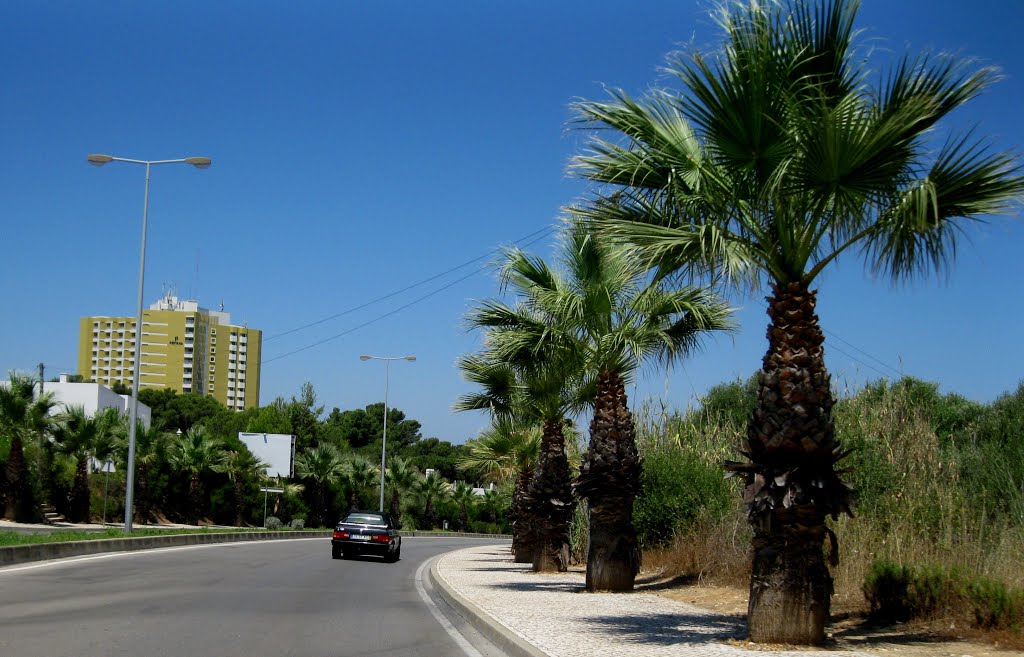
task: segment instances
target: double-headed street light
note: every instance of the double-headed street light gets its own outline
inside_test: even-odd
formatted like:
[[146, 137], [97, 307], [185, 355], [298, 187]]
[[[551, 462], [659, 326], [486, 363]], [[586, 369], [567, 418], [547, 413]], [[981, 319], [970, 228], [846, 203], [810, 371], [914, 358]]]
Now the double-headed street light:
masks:
[[390, 362], [396, 360], [416, 361], [416, 357], [411, 355], [396, 357], [383, 357], [367, 355], [362, 355], [358, 358], [363, 361], [371, 360], [381, 360], [385, 361], [386, 376], [385, 381], [384, 412], [384, 423], [382, 449], [380, 472], [380, 502], [379, 511], [384, 512], [385, 467], [386, 443], [388, 414], [388, 402], [389, 370]]
[[200, 169], [208, 168], [211, 164], [211, 159], [207, 157], [191, 157], [179, 159], [148, 161], [116, 157], [104, 154], [91, 154], [87, 156], [88, 163], [98, 166], [114, 161], [146, 165], [139, 274], [137, 316], [133, 366], [133, 379], [129, 417], [129, 437], [124, 524], [125, 532], [132, 532], [134, 492], [134, 472], [138, 394], [140, 380], [141, 346], [143, 331], [143, 296], [149, 187], [150, 183], [150, 170], [153, 165], [181, 163], [189, 164]]

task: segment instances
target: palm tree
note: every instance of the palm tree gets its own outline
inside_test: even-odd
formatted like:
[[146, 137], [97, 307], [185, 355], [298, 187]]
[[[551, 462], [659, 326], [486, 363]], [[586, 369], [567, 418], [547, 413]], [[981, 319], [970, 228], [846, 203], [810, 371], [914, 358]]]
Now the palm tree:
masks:
[[416, 481], [413, 488], [413, 492], [416, 497], [424, 506], [424, 512], [423, 516], [426, 523], [426, 529], [432, 529], [434, 525], [434, 505], [448, 496], [451, 487], [438, 472], [434, 471]]
[[459, 531], [465, 532], [468, 531], [468, 508], [474, 506], [477, 500], [472, 486], [465, 482], [456, 482], [451, 489], [451, 498], [457, 506], [459, 510]]
[[52, 395], [47, 393], [35, 398], [34, 379], [11, 372], [8, 385], [0, 387], [0, 440], [10, 440], [5, 472], [1, 473], [4, 486], [0, 491], [0, 500], [6, 503], [5, 518], [19, 522], [31, 522], [34, 516], [32, 490], [24, 455], [24, 442], [36, 436], [42, 437], [55, 423], [49, 414], [56, 404]]
[[349, 494], [349, 510], [366, 508], [364, 503], [370, 492], [375, 486], [379, 486], [380, 471], [378, 467], [362, 456], [353, 456], [345, 462], [342, 477], [342, 481]]
[[269, 465], [260, 461], [246, 448], [241, 450], [228, 450], [224, 453], [222, 461], [212, 469], [216, 472], [225, 474], [232, 483], [235, 512], [234, 526], [243, 526], [243, 514], [246, 483], [261, 475]]
[[205, 506], [202, 484], [202, 475], [207, 472], [214, 471], [222, 465], [224, 459], [223, 442], [209, 435], [203, 425], [193, 425], [183, 434], [179, 436], [172, 442], [168, 455], [168, 463], [175, 469], [189, 476], [189, 521], [193, 524], [197, 524]]
[[83, 406], [70, 406], [59, 418], [58, 423], [54, 430], [55, 446], [57, 452], [73, 459], [76, 464], [74, 480], [71, 493], [69, 519], [73, 522], [88, 522], [90, 513], [89, 460], [97, 443], [103, 444], [109, 440], [105, 434], [111, 430], [110, 425], [99, 417], [89, 417]]
[[479, 476], [486, 482], [514, 481], [509, 513], [509, 518], [512, 524], [512, 552], [517, 563], [532, 563], [535, 551], [535, 534], [532, 530], [535, 523], [525, 500], [527, 486], [532, 478], [540, 452], [541, 438], [541, 428], [537, 425], [519, 426], [513, 418], [496, 418], [489, 429], [483, 432], [479, 438], [467, 442], [468, 454], [457, 465], [462, 471]]
[[[153, 507], [153, 503], [151, 487], [151, 477], [153, 469], [166, 460], [169, 444], [169, 435], [159, 426], [153, 426], [146, 428], [142, 420], [137, 419], [135, 455], [135, 463], [136, 469], [134, 499], [135, 508], [133, 514], [135, 520], [142, 524], [149, 522]], [[120, 443], [122, 450], [119, 455], [121, 463], [127, 462], [127, 441], [125, 437]]]
[[[589, 447], [582, 460], [574, 492], [587, 499], [590, 513], [590, 538], [586, 590], [632, 590], [640, 564], [639, 549], [632, 520], [634, 499], [639, 491], [640, 467], [633, 424], [625, 389], [637, 368], [645, 362], [659, 360], [667, 364], [694, 351], [706, 333], [731, 329], [730, 309], [707, 290], [687, 287], [672, 290], [661, 282], [647, 280], [644, 266], [626, 250], [592, 233], [584, 222], [570, 221], [562, 234], [562, 275], [542, 262], [515, 249], [507, 254], [501, 279], [522, 293], [540, 321], [517, 324], [522, 330], [499, 349], [500, 357], [514, 361], [532, 358], [534, 354], [552, 353], [563, 363], [579, 363], [584, 370], [579, 388], [593, 405]], [[497, 330], [515, 321], [510, 313], [495, 303], [479, 323]]]
[[321, 443], [307, 450], [298, 456], [295, 461], [296, 472], [300, 478], [308, 479], [312, 482], [315, 504], [313, 511], [314, 519], [318, 526], [322, 527], [327, 525], [326, 514], [326, 489], [338, 482], [343, 474], [344, 463], [336, 447], [329, 443]]
[[749, 461], [726, 466], [746, 479], [744, 498], [755, 534], [748, 618], [751, 640], [778, 643], [822, 643], [832, 587], [822, 545], [826, 537], [837, 548], [824, 518], [850, 512], [852, 492], [835, 472], [835, 463], [845, 455], [834, 434], [830, 380], [824, 363], [823, 336], [815, 311], [815, 280], [843, 254], [858, 251], [871, 271], [902, 281], [946, 269], [955, 255], [960, 231], [979, 217], [1004, 211], [1024, 190], [1021, 168], [1011, 154], [995, 151], [969, 133], [936, 140], [932, 134], [940, 119], [980, 94], [996, 77], [993, 68], [975, 68], [969, 60], [938, 56], [904, 56], [877, 88], [853, 26], [859, 3], [855, 0], [750, 2], [722, 15], [727, 45], [712, 57], [696, 52], [674, 58], [667, 69], [682, 82], [682, 92], [660, 91], [638, 102], [619, 91], [607, 102], [582, 102], [577, 107], [582, 123], [616, 131], [622, 142], [595, 137], [588, 152], [574, 159], [573, 171], [609, 187], [577, 213], [625, 243], [660, 276], [710, 277], [755, 292], [768, 283], [769, 345], [758, 380], [758, 405], [750, 420], [743, 454]]
[[412, 490], [413, 486], [420, 475], [417, 469], [408, 461], [399, 457], [393, 457], [389, 459], [385, 474], [385, 484], [390, 496], [389, 503], [390, 513], [397, 527], [401, 529], [401, 496]]
[[563, 431], [567, 415], [582, 408], [580, 370], [571, 359], [573, 351], [560, 349], [563, 345], [556, 341], [546, 342], [536, 349], [523, 350], [524, 340], [533, 340], [537, 332], [543, 332], [545, 319], [524, 303], [515, 308], [490, 300], [469, 314], [470, 326], [486, 327], [484, 353], [460, 357], [458, 365], [467, 379], [481, 386], [481, 391], [462, 396], [455, 405], [455, 410], [487, 410], [492, 416], [492, 421], [509, 423], [509, 428], [532, 424], [541, 426], [540, 450], [533, 473], [520, 490], [520, 506], [515, 510], [521, 515], [513, 521], [526, 529], [515, 548], [516, 562], [521, 561], [527, 556], [523, 552], [531, 549], [534, 571], [565, 571], [568, 567], [568, 523], [574, 505]]

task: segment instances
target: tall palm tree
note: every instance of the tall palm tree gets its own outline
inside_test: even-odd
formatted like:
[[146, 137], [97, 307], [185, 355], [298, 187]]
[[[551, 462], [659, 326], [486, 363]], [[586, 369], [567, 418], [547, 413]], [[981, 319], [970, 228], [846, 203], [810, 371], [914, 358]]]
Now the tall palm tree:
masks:
[[189, 523], [198, 524], [206, 504], [203, 494], [202, 475], [207, 472], [211, 472], [220, 467], [225, 457], [223, 443], [209, 434], [203, 425], [193, 425], [183, 434], [177, 437], [171, 444], [168, 455], [168, 461], [172, 468], [189, 476]]
[[411, 491], [417, 479], [421, 476], [417, 469], [408, 461], [399, 457], [393, 457], [388, 460], [388, 464], [385, 471], [385, 483], [389, 498], [389, 507], [391, 515], [397, 527], [401, 529], [401, 499], [402, 495]]
[[[632, 417], [624, 389], [642, 363], [658, 360], [667, 364], [696, 350], [704, 334], [731, 329], [730, 309], [707, 290], [687, 287], [672, 289], [645, 276], [645, 267], [627, 251], [593, 233], [584, 222], [569, 221], [562, 234], [561, 273], [549, 268], [543, 261], [516, 250], [507, 253], [501, 279], [522, 293], [540, 321], [518, 324], [519, 333], [502, 345], [502, 356], [513, 361], [551, 352], [564, 363], [579, 363], [585, 377], [578, 388], [585, 392], [593, 408], [589, 447], [582, 460], [574, 491], [589, 502], [590, 538], [587, 568], [586, 590], [632, 590], [640, 564], [640, 552], [632, 519], [634, 500], [639, 491], [640, 468]], [[496, 303], [479, 324], [500, 330], [515, 319]]]
[[423, 516], [426, 523], [426, 529], [432, 529], [435, 523], [434, 510], [434, 504], [447, 498], [451, 487], [438, 472], [434, 471], [416, 481], [413, 488], [413, 493], [424, 506], [424, 512]]
[[532, 340], [546, 319], [524, 303], [511, 307], [496, 301], [487, 301], [469, 314], [470, 326], [485, 327], [484, 350], [481, 354], [465, 355], [457, 362], [465, 377], [481, 387], [479, 391], [462, 396], [455, 405], [455, 410], [487, 410], [495, 421], [508, 423], [508, 428], [536, 425], [541, 427], [540, 449], [533, 473], [520, 490], [518, 517], [513, 521], [525, 529], [516, 548], [516, 562], [524, 559], [523, 550], [531, 550], [534, 571], [565, 571], [568, 567], [568, 524], [574, 504], [563, 430], [567, 415], [581, 409], [581, 371], [571, 357], [575, 352], [561, 349], [564, 345], [557, 341], [546, 342], [527, 352], [522, 347], [524, 340]]
[[59, 417], [58, 423], [54, 430], [55, 448], [57, 452], [74, 460], [76, 464], [74, 480], [71, 493], [69, 519], [73, 522], [88, 522], [90, 513], [89, 460], [97, 443], [104, 444], [109, 440], [105, 434], [111, 430], [111, 425], [96, 416], [89, 417], [83, 406], [70, 406]]
[[232, 484], [235, 513], [234, 526], [241, 526], [244, 522], [243, 515], [246, 484], [259, 477], [267, 468], [268, 464], [260, 461], [247, 449], [225, 451], [221, 462], [213, 467], [214, 471], [226, 475]]
[[1, 473], [4, 485], [0, 492], [0, 501], [6, 503], [5, 518], [19, 522], [32, 522], [34, 514], [32, 492], [27, 465], [24, 456], [24, 442], [35, 437], [41, 437], [52, 428], [54, 421], [49, 414], [57, 404], [51, 393], [41, 394], [36, 399], [34, 379], [11, 372], [8, 385], [0, 387], [0, 440], [9, 441], [8, 457], [5, 472]]
[[512, 499], [509, 508], [509, 518], [512, 524], [512, 552], [517, 563], [532, 563], [535, 551], [535, 532], [531, 531], [535, 524], [525, 499], [527, 486], [532, 478], [539, 457], [542, 431], [539, 425], [521, 425], [513, 418], [494, 418], [491, 426], [476, 439], [467, 442], [468, 453], [457, 465], [464, 472], [481, 477], [485, 483], [513, 481]]
[[868, 269], [900, 281], [947, 269], [955, 254], [961, 231], [982, 216], [1002, 212], [1024, 191], [1020, 165], [1010, 154], [993, 150], [970, 133], [935, 139], [938, 121], [982, 92], [994, 80], [995, 70], [975, 67], [969, 60], [929, 55], [903, 56], [877, 88], [854, 27], [857, 0], [764, 2], [749, 1], [722, 14], [726, 45], [714, 56], [695, 52], [674, 58], [667, 69], [682, 82], [682, 91], [660, 91], [638, 101], [618, 91], [606, 102], [580, 102], [578, 119], [592, 127], [613, 130], [620, 141], [596, 137], [572, 165], [577, 175], [608, 185], [594, 200], [576, 211], [625, 243], [660, 276], [711, 277], [750, 292], [768, 286], [769, 344], [759, 376], [758, 405], [750, 420], [743, 454], [749, 461], [726, 466], [746, 479], [744, 498], [755, 534], [749, 608], [750, 638], [777, 643], [822, 643], [832, 587], [822, 545], [827, 537], [837, 550], [824, 518], [850, 512], [851, 491], [834, 470], [844, 453], [834, 436], [830, 380], [824, 363], [823, 336], [815, 311], [815, 280], [844, 253], [859, 253]]
[[327, 526], [326, 490], [335, 484], [341, 479], [344, 469], [344, 463], [336, 447], [329, 443], [320, 443], [299, 455], [295, 461], [296, 472], [300, 478], [307, 479], [313, 484], [314, 502], [313, 516], [316, 526], [322, 527]]
[[468, 531], [468, 510], [477, 503], [477, 497], [473, 491], [473, 487], [467, 483], [459, 481], [452, 486], [451, 493], [451, 499], [457, 505], [459, 512], [459, 531], [465, 532]]
[[371, 491], [376, 487], [379, 487], [380, 468], [365, 458], [360, 456], [352, 456], [345, 462], [341, 479], [349, 495], [349, 510], [366, 508], [365, 501], [372, 495]]

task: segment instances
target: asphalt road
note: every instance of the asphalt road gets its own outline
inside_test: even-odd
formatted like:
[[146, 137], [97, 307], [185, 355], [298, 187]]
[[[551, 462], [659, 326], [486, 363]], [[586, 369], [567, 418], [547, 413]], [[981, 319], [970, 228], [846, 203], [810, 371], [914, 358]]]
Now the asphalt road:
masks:
[[[354, 560], [332, 560], [329, 539], [242, 543], [157, 550], [0, 568], [0, 655], [24, 657], [95, 656], [114, 657], [170, 656], [209, 657], [463, 657], [467, 653], [435, 618], [417, 590], [417, 570], [427, 559], [447, 551], [481, 543], [477, 540], [411, 537], [403, 539], [402, 560], [392, 565], [370, 556]], [[469, 654], [500, 655], [456, 618], [455, 623], [470, 642]]]

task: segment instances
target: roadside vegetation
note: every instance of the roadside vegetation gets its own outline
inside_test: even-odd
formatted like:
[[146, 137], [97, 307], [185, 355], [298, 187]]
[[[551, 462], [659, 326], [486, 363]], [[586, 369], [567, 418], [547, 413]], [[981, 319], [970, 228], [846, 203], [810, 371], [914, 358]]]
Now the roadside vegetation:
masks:
[[[938, 385], [907, 377], [896, 381], [875, 381], [858, 390], [840, 390], [834, 411], [837, 439], [854, 450], [848, 458], [849, 478], [857, 497], [856, 516], [829, 523], [839, 540], [838, 564], [833, 568], [836, 605], [844, 611], [867, 614], [877, 622], [944, 620], [944, 627], [1002, 630], [1018, 633], [1017, 643], [1024, 641], [1024, 571], [1019, 567], [1024, 541], [1024, 384], [989, 404], [974, 403], [956, 394], [940, 394]], [[740, 520], [739, 483], [721, 478], [721, 462], [736, 452], [744, 434], [743, 418], [756, 402], [756, 385], [754, 379], [719, 385], [708, 392], [699, 406], [682, 413], [647, 407], [637, 440], [645, 466], [642, 491], [637, 503], [637, 520], [647, 568], [665, 576], [718, 585], [744, 586], [749, 576], [749, 528]]]
[[[349, 508], [377, 508], [380, 482], [379, 462], [384, 422], [382, 403], [355, 410], [325, 412], [311, 384], [304, 385], [299, 396], [236, 413], [209, 397], [143, 389], [139, 398], [152, 409], [152, 428], [138, 427], [136, 438], [135, 520], [137, 526], [164, 523], [257, 527], [279, 523], [283, 527], [331, 527]], [[32, 378], [11, 372], [9, 385], [0, 387], [0, 501], [9, 521], [41, 523], [44, 504], [72, 522], [120, 522], [124, 513], [125, 464], [127, 460], [127, 420], [111, 409], [90, 418], [81, 408], [58, 408], [50, 394], [36, 395]], [[388, 408], [387, 505], [407, 529], [444, 528], [485, 533], [508, 532], [507, 507], [511, 495], [495, 490], [483, 495], [472, 494], [477, 480], [467, 482], [456, 466], [467, 447], [421, 436], [419, 423], [396, 408]], [[237, 437], [238, 431], [294, 434], [296, 438], [295, 477], [285, 481], [264, 476], [266, 464], [259, 463]], [[259, 487], [283, 488], [284, 493], [264, 496]], [[102, 467], [108, 461], [114, 465], [111, 473]]]

